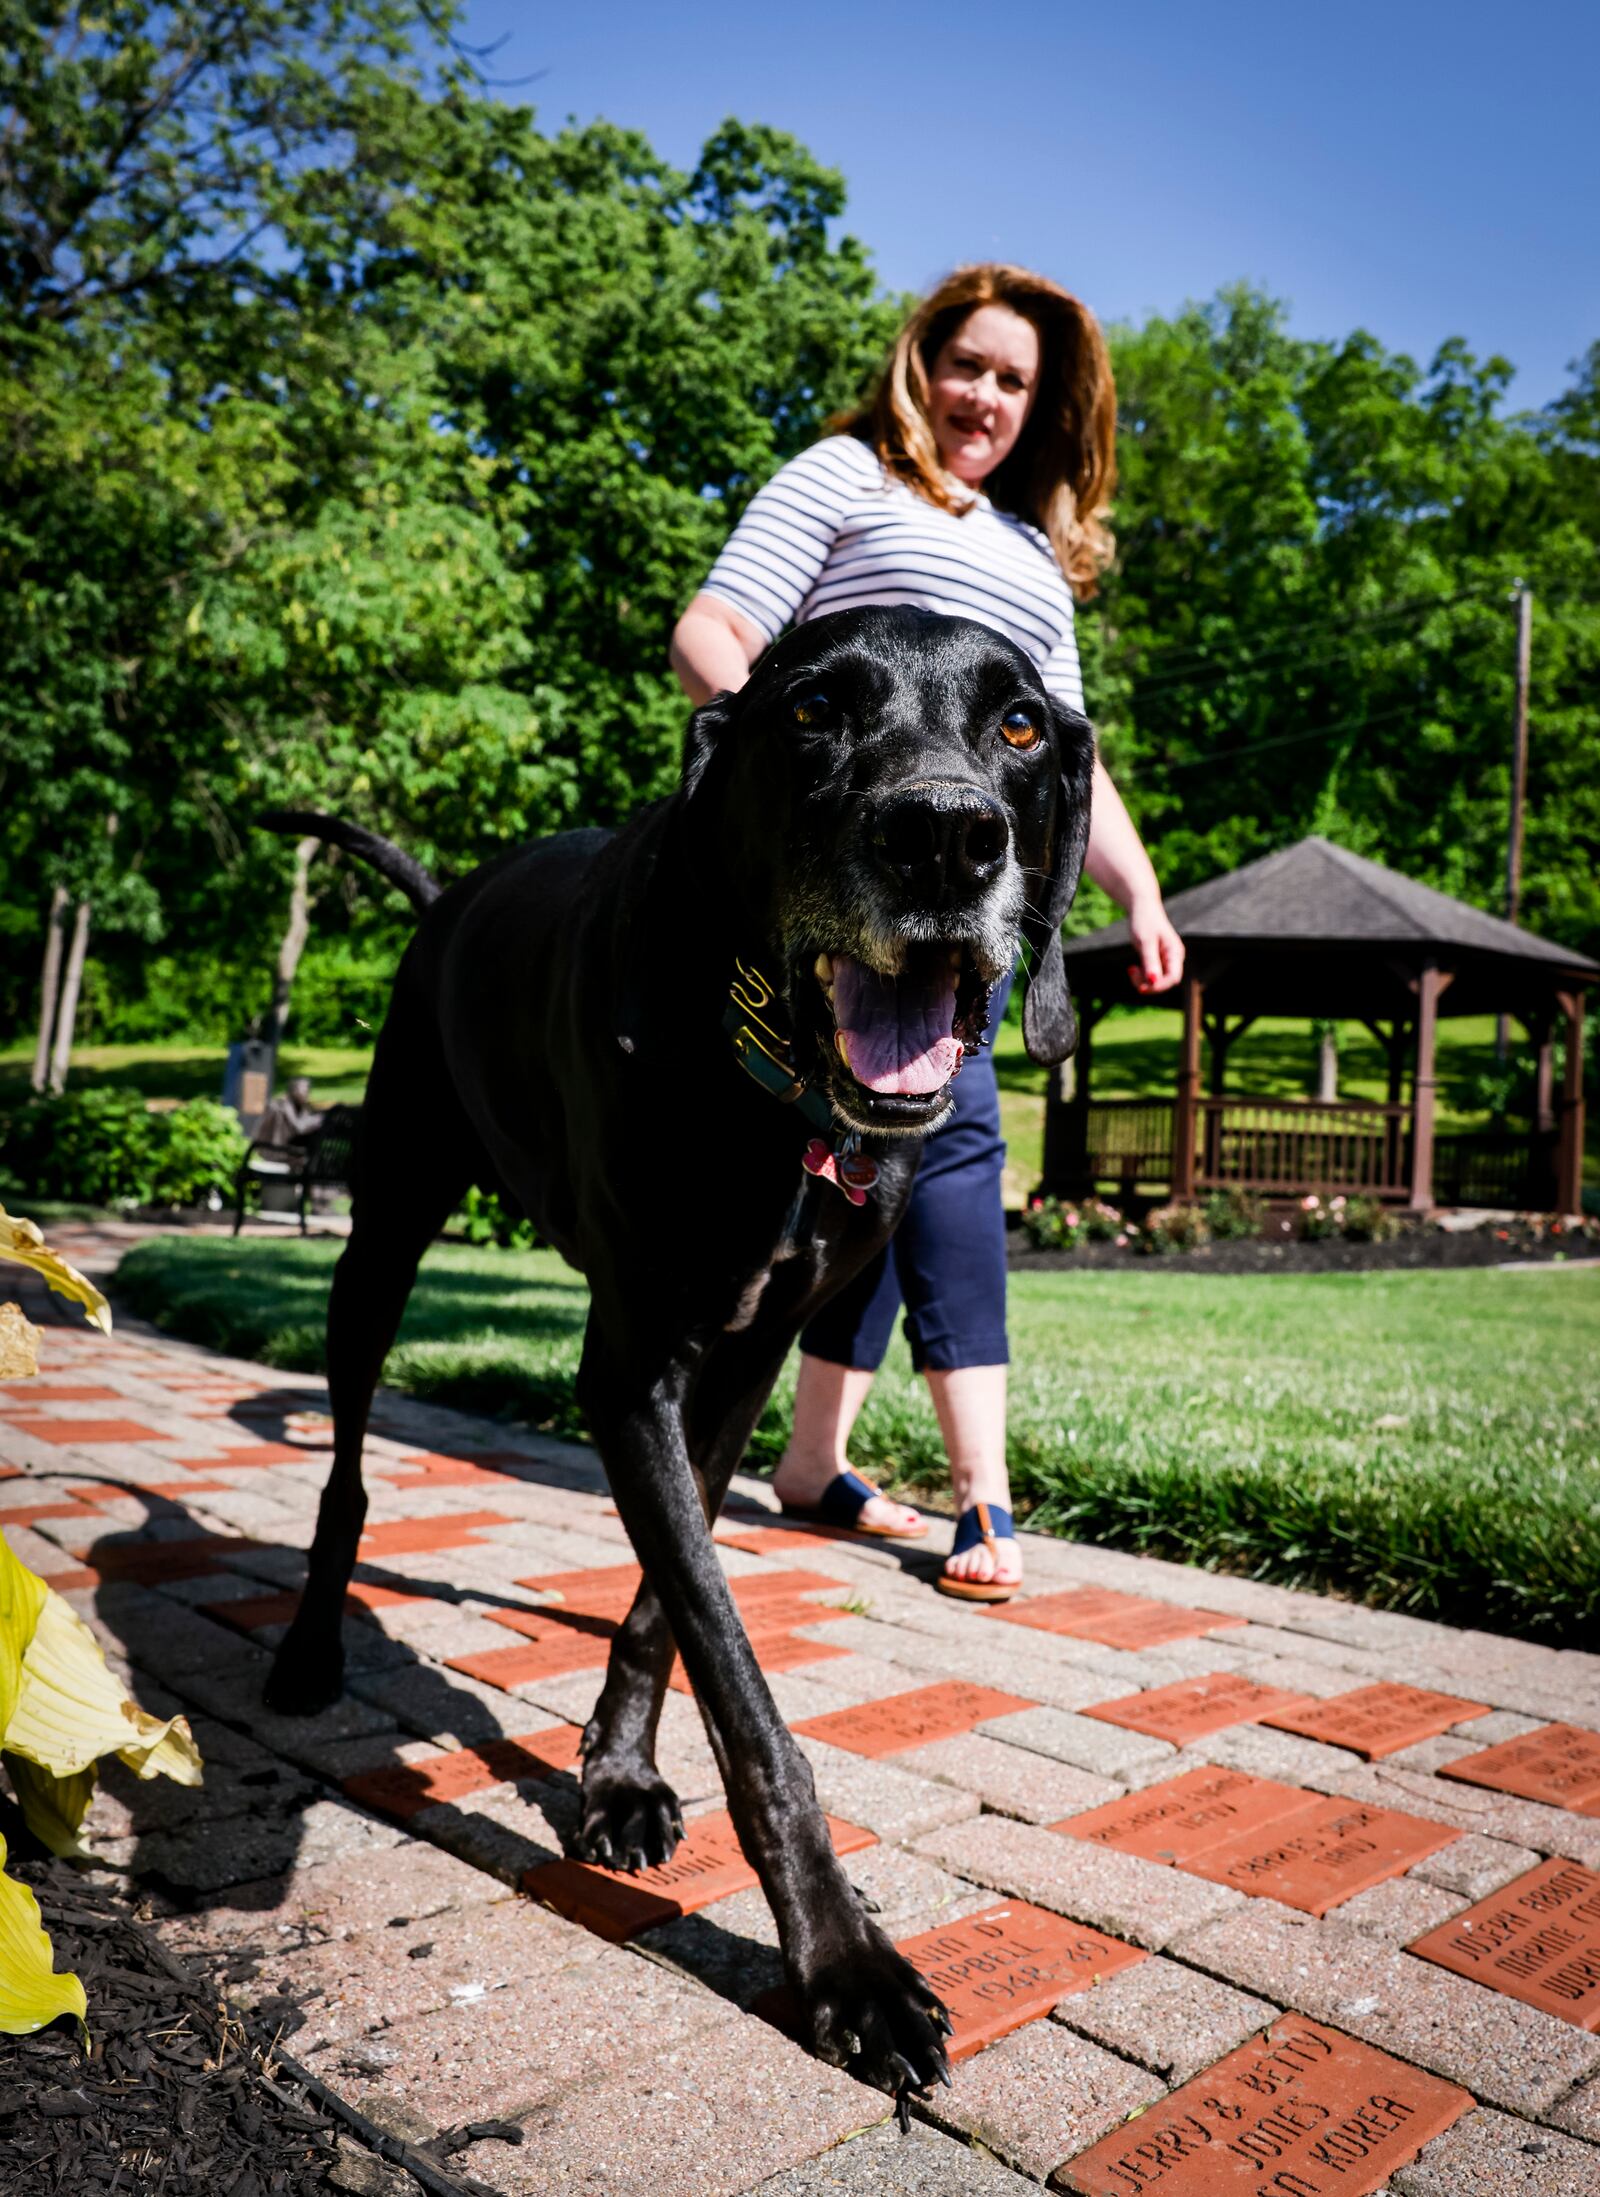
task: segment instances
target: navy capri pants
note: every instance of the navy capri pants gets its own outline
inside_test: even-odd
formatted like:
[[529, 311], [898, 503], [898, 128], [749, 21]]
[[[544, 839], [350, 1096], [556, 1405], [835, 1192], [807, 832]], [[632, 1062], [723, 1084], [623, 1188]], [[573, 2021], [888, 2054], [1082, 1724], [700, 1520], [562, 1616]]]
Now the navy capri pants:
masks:
[[[817, 1316], [801, 1335], [801, 1349], [813, 1357], [857, 1369], [876, 1369], [883, 1361], [902, 1302], [914, 1367], [918, 1372], [1007, 1363], [1005, 1230], [1002, 1197], [1004, 1150], [992, 1054], [987, 1049], [965, 1059], [953, 1089], [953, 1114], [925, 1140], [909, 1204], [892, 1240]], [[991, 997], [990, 1027], [998, 1028], [1012, 984], [1008, 977]]]

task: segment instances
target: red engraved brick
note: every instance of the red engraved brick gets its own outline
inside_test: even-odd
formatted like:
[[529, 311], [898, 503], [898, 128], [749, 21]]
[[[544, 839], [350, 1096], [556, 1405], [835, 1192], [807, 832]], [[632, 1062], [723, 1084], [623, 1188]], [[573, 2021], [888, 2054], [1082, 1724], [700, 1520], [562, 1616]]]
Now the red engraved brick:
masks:
[[1600, 2030], [1600, 1872], [1560, 1858], [1547, 1861], [1447, 1922], [1410, 1943], [1409, 1951], [1589, 2031]]
[[[632, 1875], [568, 1859], [542, 1864], [524, 1874], [522, 1889], [532, 1896], [606, 1939], [620, 1942], [658, 1924], [683, 1916], [759, 1882], [755, 1872], [744, 1858], [729, 1813], [721, 1811], [692, 1819], [686, 1836], [669, 1862]], [[835, 1853], [843, 1855], [876, 1844], [875, 1835], [829, 1816], [827, 1822]]]
[[25, 1404], [61, 1403], [118, 1402], [123, 1400], [121, 1392], [105, 1386], [52, 1383], [31, 1379], [25, 1382], [0, 1384], [0, 1393], [16, 1397]]
[[864, 1756], [881, 1757], [970, 1731], [980, 1721], [1036, 1706], [1030, 1700], [986, 1687], [953, 1679], [806, 1719], [791, 1727], [796, 1732]]
[[[945, 2048], [952, 2063], [968, 2059], [992, 2043], [1048, 2013], [1063, 2000], [1149, 1957], [1145, 1952], [1091, 1928], [1020, 1901], [1000, 1903], [962, 1920], [898, 1942], [896, 1949], [914, 1965], [946, 2008], [953, 2026]], [[798, 2035], [798, 2008], [791, 1992], [785, 1986], [762, 1994], [751, 2010], [792, 2035]]]
[[428, 1807], [458, 1800], [501, 1783], [541, 1780], [577, 1765], [582, 1732], [576, 1725], [559, 1725], [526, 1735], [501, 1737], [405, 1763], [353, 1775], [343, 1781], [343, 1791], [357, 1802], [405, 1822]]
[[1260, 1684], [1236, 1673], [1218, 1672], [1088, 1707], [1080, 1713], [1180, 1745], [1241, 1722], [1257, 1721], [1270, 1712], [1283, 1712], [1300, 1706], [1312, 1698]]
[[[848, 1655], [849, 1651], [805, 1638], [785, 1629], [769, 1631], [751, 1626], [748, 1636], [759, 1667], [766, 1673], [773, 1674]], [[677, 1658], [669, 1678], [669, 1686], [678, 1693], [692, 1696], [693, 1690], [682, 1661]]]
[[755, 1555], [792, 1555], [802, 1548], [805, 1541], [858, 1541], [862, 1537], [852, 1530], [817, 1524], [797, 1522], [783, 1527], [742, 1527], [731, 1530], [721, 1526], [713, 1533], [716, 1542]]
[[264, 1468], [283, 1463], [314, 1461], [314, 1452], [327, 1444], [267, 1442], [241, 1445], [208, 1458], [195, 1460], [178, 1460], [186, 1471], [197, 1474], [231, 1470]]
[[601, 1636], [569, 1630], [551, 1637], [501, 1649], [489, 1650], [446, 1659], [446, 1666], [509, 1692], [520, 1684], [582, 1670], [604, 1668], [609, 1654], [609, 1639]]
[[[301, 1600], [299, 1590], [284, 1591], [203, 1604], [208, 1616], [243, 1633], [293, 1621]], [[434, 1598], [355, 1581], [345, 1595], [345, 1612], [354, 1616], [374, 1608], [423, 1603]]]
[[1085, 2197], [1122, 2197], [1154, 2187], [1167, 2197], [1367, 2197], [1473, 2106], [1472, 2094], [1389, 2055], [1296, 2015], [1289, 2015], [1057, 2170], [1051, 2185]]
[[138, 1422], [122, 1419], [78, 1420], [16, 1417], [11, 1422], [19, 1431], [37, 1440], [62, 1446], [114, 1443], [162, 1442], [174, 1439]]
[[1490, 1713], [1486, 1705], [1394, 1682], [1383, 1682], [1261, 1718], [1266, 1724], [1360, 1754], [1375, 1760], [1445, 1731], [1460, 1722]]
[[1318, 1797], [1291, 1786], [1226, 1768], [1204, 1768], [1191, 1771], [1052, 1824], [1054, 1831], [1146, 1859], [1181, 1866], [1240, 1835], [1260, 1835], [1266, 1826], [1278, 1826], [1318, 1806]]
[[1319, 1917], [1349, 1898], [1397, 1874], [1461, 1836], [1457, 1829], [1406, 1814], [1346, 1800], [1326, 1799], [1262, 1831], [1252, 1830], [1213, 1847], [1181, 1864], [1188, 1872], [1253, 1895], [1268, 1897]]
[[362, 1558], [437, 1551], [474, 1544], [477, 1530], [513, 1522], [503, 1514], [487, 1511], [458, 1513], [429, 1520], [402, 1520], [383, 1522], [368, 1527], [361, 1537], [358, 1553]]
[[76, 1500], [52, 1503], [48, 1502], [19, 1505], [14, 1508], [0, 1507], [0, 1523], [15, 1527], [34, 1523], [45, 1519], [82, 1516], [84, 1506]]
[[1078, 1588], [1019, 1600], [989, 1613], [996, 1619], [1118, 1648], [1138, 1650], [1244, 1623], [1244, 1619], [1213, 1612], [1188, 1609], [1107, 1589]]
[[1142, 1951], [1094, 1929], [1022, 1902], [1005, 1902], [950, 1925], [899, 1942], [898, 1950], [920, 1971], [949, 2012], [954, 2028], [947, 2049], [952, 2062], [965, 2059], [1008, 2033], [1045, 2014], [1061, 2000], [1149, 1957]]
[[513, 1583], [529, 1590], [560, 1598], [553, 1608], [620, 1622], [631, 1606], [643, 1577], [639, 1565], [629, 1563], [612, 1566], [574, 1570], [519, 1579]]
[[1565, 1724], [1551, 1724], [1442, 1766], [1441, 1775], [1587, 1814], [1600, 1813], [1600, 1733]]

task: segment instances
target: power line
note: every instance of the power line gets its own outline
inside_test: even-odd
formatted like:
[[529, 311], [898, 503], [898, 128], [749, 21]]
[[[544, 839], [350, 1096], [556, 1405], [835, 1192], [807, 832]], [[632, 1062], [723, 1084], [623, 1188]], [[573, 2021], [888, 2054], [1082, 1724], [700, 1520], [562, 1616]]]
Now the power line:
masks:
[[1421, 713], [1421, 705], [1409, 704], [1369, 715], [1347, 719], [1294, 734], [1277, 737], [1238, 748], [1219, 749], [1210, 754], [1165, 765], [1168, 775], [1209, 765], [1224, 766], [1260, 753], [1330, 737], [1343, 732], [1363, 730], [1399, 719], [1414, 717]]
[[[1500, 591], [1486, 587], [1461, 591], [1453, 596], [1395, 606], [1365, 618], [1340, 621], [1326, 620], [1303, 629], [1299, 637], [1278, 647], [1250, 650], [1224, 663], [1215, 653], [1188, 652], [1198, 656], [1202, 669], [1135, 677], [1130, 683], [1136, 696], [1167, 688], [1197, 685], [1256, 675], [1289, 659], [1298, 658], [1310, 668], [1334, 659], [1357, 645], [1352, 633], [1407, 618], [1418, 619], [1464, 602], [1482, 599]], [[1343, 636], [1336, 646], [1319, 656], [1306, 656], [1307, 640], [1314, 642], [1318, 632]], [[1157, 662], [1162, 660], [1160, 651], [1155, 652]]]

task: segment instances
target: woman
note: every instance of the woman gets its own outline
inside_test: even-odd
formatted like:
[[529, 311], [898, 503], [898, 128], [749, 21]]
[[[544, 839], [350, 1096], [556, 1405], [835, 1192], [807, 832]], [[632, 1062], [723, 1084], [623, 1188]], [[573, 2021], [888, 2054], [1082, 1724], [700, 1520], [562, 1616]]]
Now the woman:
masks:
[[[920, 306], [900, 332], [871, 403], [782, 469], [753, 500], [674, 633], [671, 662], [692, 701], [742, 687], [756, 658], [787, 624], [869, 602], [911, 604], [993, 626], [1030, 654], [1051, 694], [1083, 709], [1072, 601], [1089, 597], [1114, 548], [1104, 520], [1114, 478], [1115, 393], [1104, 340], [1089, 310], [1050, 281], [1007, 265], [960, 268]], [[848, 1469], [847, 1441], [905, 1301], [914, 1365], [926, 1375], [949, 1459], [959, 1515], [955, 1544], [938, 1586], [966, 1600], [1007, 1600], [1021, 1583], [1005, 1459], [1007, 1357], [1001, 1129], [992, 1060], [985, 1053], [964, 1063], [952, 1116], [925, 1144], [911, 1203], [891, 1246], [804, 1333], [793, 1430], [774, 1483], [785, 1508], [876, 1535], [918, 1536], [926, 1523]], [[1184, 956], [1150, 862], [1121, 799], [1097, 760], [1086, 870], [1129, 915], [1140, 992], [1163, 992], [1179, 980]], [[991, 1000], [991, 1024], [999, 1025], [1008, 984]]]

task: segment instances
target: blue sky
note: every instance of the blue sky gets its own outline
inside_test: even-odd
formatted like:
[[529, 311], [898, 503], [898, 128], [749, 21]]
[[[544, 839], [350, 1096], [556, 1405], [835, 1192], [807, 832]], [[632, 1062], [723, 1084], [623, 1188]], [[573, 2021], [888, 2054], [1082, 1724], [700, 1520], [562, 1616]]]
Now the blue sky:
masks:
[[1141, 318], [1245, 277], [1289, 301], [1297, 332], [1336, 337], [1359, 325], [1424, 361], [1448, 334], [1516, 363], [1515, 402], [1542, 404], [1563, 386], [1568, 363], [1600, 335], [1599, 5], [1350, 0], [1342, 7], [1132, 0], [1114, 11], [1024, 0], [934, 0], [934, 4], [675, 0], [544, 9], [506, 0], [468, 0], [466, 36], [506, 41], [487, 67], [494, 76], [543, 75], [499, 96], [535, 103], [546, 126], [601, 117], [642, 130], [666, 158], [684, 165], [727, 113], [788, 129], [849, 179], [848, 227], [868, 245], [886, 285], [920, 289], [962, 259], [1002, 256], [1035, 266], [1079, 292], [1107, 319]]

